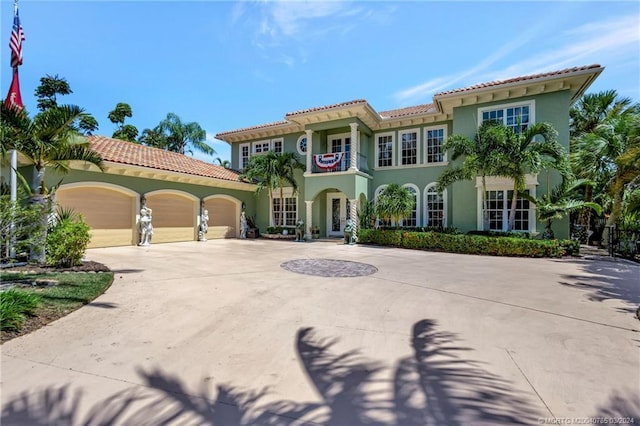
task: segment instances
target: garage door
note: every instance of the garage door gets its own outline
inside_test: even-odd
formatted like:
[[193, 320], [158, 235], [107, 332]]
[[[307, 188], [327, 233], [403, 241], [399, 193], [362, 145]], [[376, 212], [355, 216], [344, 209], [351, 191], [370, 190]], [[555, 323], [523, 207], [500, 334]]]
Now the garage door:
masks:
[[90, 227], [92, 237], [88, 247], [107, 247], [129, 245], [135, 244], [135, 197], [112, 189], [96, 187], [80, 187], [66, 188], [62, 187], [57, 193], [56, 198], [59, 206], [69, 209], [70, 208], [83, 215], [85, 220]]
[[187, 241], [192, 241], [196, 239], [196, 201], [176, 194], [152, 194], [146, 196], [146, 203], [148, 207], [152, 209], [152, 222], [154, 230], [152, 239], [152, 243], [157, 243]]
[[237, 204], [229, 199], [221, 198], [212, 198], [205, 201], [205, 207], [209, 213], [209, 226], [207, 239], [235, 238], [239, 235], [237, 229], [237, 223], [239, 219], [236, 209]]

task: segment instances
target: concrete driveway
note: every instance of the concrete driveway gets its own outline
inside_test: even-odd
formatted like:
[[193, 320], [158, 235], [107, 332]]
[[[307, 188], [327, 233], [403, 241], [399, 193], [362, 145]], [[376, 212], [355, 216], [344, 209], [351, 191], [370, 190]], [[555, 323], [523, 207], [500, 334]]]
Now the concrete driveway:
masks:
[[[96, 301], [34, 333], [2, 345], [2, 425], [156, 424], [278, 424], [384, 425], [549, 424], [595, 416], [609, 419], [633, 416], [640, 422], [640, 323], [633, 315], [640, 302], [640, 266], [622, 261], [583, 259], [527, 259], [480, 257], [361, 246], [345, 246], [332, 242], [301, 243], [257, 240], [219, 240], [202, 243], [182, 243], [89, 250], [88, 258], [107, 264], [116, 273], [112, 287]], [[309, 276], [286, 270], [281, 263], [311, 259], [304, 267], [329, 274], [370, 273], [355, 277]], [[336, 265], [318, 259], [343, 260], [367, 264], [341, 263]], [[290, 270], [302, 262], [289, 262]]]

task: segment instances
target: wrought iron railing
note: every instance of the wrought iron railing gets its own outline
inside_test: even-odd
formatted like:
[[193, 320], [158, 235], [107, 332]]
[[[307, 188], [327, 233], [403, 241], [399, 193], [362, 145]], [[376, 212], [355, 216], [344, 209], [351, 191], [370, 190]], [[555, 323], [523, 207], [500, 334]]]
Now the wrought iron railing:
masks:
[[[312, 173], [326, 173], [343, 172], [349, 170], [351, 163], [351, 156], [347, 153], [326, 153], [324, 154], [319, 154], [313, 155], [312, 162]], [[366, 156], [358, 152], [357, 159], [358, 169], [365, 172], [369, 172]]]

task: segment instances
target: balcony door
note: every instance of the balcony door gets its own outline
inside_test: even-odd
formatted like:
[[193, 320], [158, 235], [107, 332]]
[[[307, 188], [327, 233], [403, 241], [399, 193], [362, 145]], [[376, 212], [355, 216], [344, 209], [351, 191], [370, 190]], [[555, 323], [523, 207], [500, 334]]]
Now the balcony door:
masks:
[[336, 192], [327, 194], [327, 212], [326, 216], [327, 222], [327, 237], [342, 237], [344, 234], [344, 229], [346, 222], [350, 217], [350, 202], [343, 193]]
[[342, 135], [330, 135], [328, 138], [329, 148], [331, 153], [336, 153], [340, 152], [344, 153], [342, 159], [341, 170], [346, 170], [349, 166], [351, 151], [351, 140], [350, 136]]

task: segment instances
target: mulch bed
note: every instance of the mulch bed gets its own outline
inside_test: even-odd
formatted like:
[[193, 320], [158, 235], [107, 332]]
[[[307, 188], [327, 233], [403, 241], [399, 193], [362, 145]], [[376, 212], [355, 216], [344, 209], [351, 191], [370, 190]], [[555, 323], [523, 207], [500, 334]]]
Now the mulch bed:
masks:
[[40, 274], [51, 273], [78, 272], [110, 272], [109, 268], [102, 264], [94, 261], [84, 261], [81, 265], [65, 268], [60, 268], [45, 266], [41, 266], [29, 264], [20, 266], [3, 268], [0, 272], [24, 272]]

